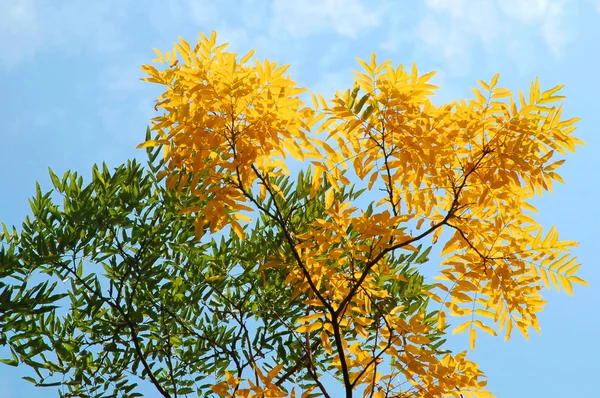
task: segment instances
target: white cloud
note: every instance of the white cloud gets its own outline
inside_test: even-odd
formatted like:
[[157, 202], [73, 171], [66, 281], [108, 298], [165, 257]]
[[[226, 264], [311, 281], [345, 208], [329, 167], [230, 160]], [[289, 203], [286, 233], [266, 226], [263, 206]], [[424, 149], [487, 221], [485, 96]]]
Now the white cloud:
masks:
[[475, 38], [486, 46], [492, 45], [499, 35], [499, 20], [492, 0], [482, 0], [475, 2], [463, 0], [426, 0], [426, 5], [429, 10], [418, 24], [414, 31], [415, 39], [421, 41], [429, 48], [439, 53], [451, 69], [460, 74], [467, 74], [473, 62], [470, 50]]
[[245, 25], [250, 28], [259, 29], [264, 26], [268, 18], [270, 6], [269, 2], [262, 0], [242, 0], [238, 6], [239, 14]]
[[537, 26], [542, 37], [546, 45], [554, 54], [558, 55], [567, 43], [573, 36], [565, 22], [566, 6], [567, 0], [505, 0], [498, 3], [501, 10], [508, 16], [521, 22], [529, 26]]
[[295, 37], [304, 37], [323, 30], [330, 29], [342, 36], [354, 38], [363, 30], [378, 26], [381, 22], [381, 17], [371, 2], [364, 5], [358, 0], [273, 0], [274, 20], [278, 27]]
[[561, 54], [566, 45], [573, 37], [573, 35], [566, 25], [563, 16], [565, 12], [565, 0], [554, 2], [548, 6], [541, 28], [542, 35], [546, 43], [554, 54]]
[[440, 52], [442, 56], [453, 70], [467, 69], [470, 64], [470, 60], [467, 48], [465, 45], [464, 34], [459, 30], [449, 26], [431, 16], [425, 16], [420, 22], [415, 31], [416, 37], [427, 46], [435, 49]]
[[31, 45], [37, 35], [38, 27], [37, 12], [32, 0], [0, 0], [0, 62], [7, 65], [13, 65], [18, 63], [23, 59], [32, 55], [35, 51]]
[[186, 2], [189, 9], [191, 19], [195, 22], [199, 24], [208, 24], [213, 23], [218, 20], [219, 16], [219, 11], [214, 2], [206, 0], [190, 0]]
[[463, 0], [425, 0], [427, 10], [415, 30], [415, 36], [429, 47], [440, 52], [445, 60], [455, 69], [460, 69], [469, 64], [470, 53], [474, 46], [481, 45], [498, 53], [506, 52], [514, 55], [519, 47], [530, 47], [515, 43], [515, 41], [535, 41], [541, 39], [547, 49], [555, 55], [559, 55], [565, 46], [573, 36], [565, 20], [567, 0], [481, 0], [477, 1]]
[[6, 33], [10, 33], [14, 34], [23, 31], [27, 32], [27, 31], [31, 32], [35, 30], [37, 17], [35, 7], [31, 0], [18, 0], [14, 1], [6, 0], [0, 1], [0, 10], [3, 10], [2, 14], [3, 16], [2, 24], [0, 26], [4, 29]]
[[486, 46], [491, 46], [498, 38], [502, 31], [498, 13], [492, 0], [482, 0], [475, 2], [464, 0], [425, 0], [428, 10], [414, 30], [415, 39], [424, 43], [428, 48], [438, 52], [452, 70], [460, 74], [467, 74], [473, 62], [471, 55], [471, 48], [477, 41]]
[[12, 67], [34, 56], [39, 53], [53, 51], [58, 48], [67, 53], [77, 54], [93, 52], [105, 54], [121, 51], [126, 47], [127, 37], [123, 32], [122, 27], [125, 16], [123, 12], [124, 8], [117, 7], [109, 2], [82, 2], [74, 0], [57, 3], [39, 0], [0, 0], [0, 63], [7, 67]]
[[464, 16], [466, 5], [464, 0], [426, 0], [425, 3], [427, 7], [438, 12], [446, 12], [453, 18], [460, 18]]
[[537, 21], [545, 15], [547, 10], [550, 6], [551, 0], [504, 0], [499, 2], [499, 7], [503, 13], [513, 18], [525, 23], [529, 23]]

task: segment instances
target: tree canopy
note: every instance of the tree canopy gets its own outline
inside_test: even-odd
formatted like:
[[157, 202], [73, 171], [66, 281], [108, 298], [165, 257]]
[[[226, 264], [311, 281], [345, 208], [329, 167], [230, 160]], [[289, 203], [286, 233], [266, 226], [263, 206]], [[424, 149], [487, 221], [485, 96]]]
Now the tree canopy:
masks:
[[[454, 353], [445, 348], [446, 317], [461, 318], [452, 333], [468, 332], [472, 351], [479, 331], [509, 339], [514, 327], [528, 338], [530, 329], [539, 330], [538, 314], [545, 304], [541, 291], [544, 285], [573, 294], [573, 283], [586, 284], [575, 274], [580, 265], [569, 251], [577, 243], [560, 240], [555, 227], [543, 232], [530, 201], [562, 180], [556, 170], [566, 161], [561, 156], [583, 143], [572, 135], [577, 118], [562, 120], [561, 85], [542, 92], [537, 78], [526, 97], [498, 86], [499, 75], [473, 89], [474, 98], [435, 106], [430, 99], [437, 88], [428, 82], [434, 73], [420, 74], [414, 64], [410, 72], [372, 57], [356, 74], [353, 86], [328, 100], [301, 87], [286, 74], [287, 65], [253, 59], [253, 51], [240, 58], [217, 43], [214, 31], [209, 38], [201, 34], [194, 48], [182, 38], [169, 53], [156, 51], [161, 69], [145, 64], [146, 80], [166, 88], [156, 102], [157, 115], [140, 146], [149, 153], [146, 167], [133, 160], [113, 170], [95, 167], [89, 184], [72, 171], [60, 178], [51, 171], [53, 191], [43, 193], [40, 186], [31, 202], [33, 218], [27, 217], [20, 230], [4, 228], [0, 258], [0, 342], [9, 347], [13, 357], [1, 360], [9, 365], [28, 364], [36, 374], [26, 379], [38, 385], [59, 386], [60, 396], [138, 396], [137, 381], [147, 379], [162, 396], [333, 397], [342, 389], [346, 397], [490, 397], [483, 371], [462, 352]], [[435, 245], [440, 245], [441, 258], [438, 282], [426, 284], [420, 268]], [[62, 205], [55, 204], [56, 193], [62, 197]]]

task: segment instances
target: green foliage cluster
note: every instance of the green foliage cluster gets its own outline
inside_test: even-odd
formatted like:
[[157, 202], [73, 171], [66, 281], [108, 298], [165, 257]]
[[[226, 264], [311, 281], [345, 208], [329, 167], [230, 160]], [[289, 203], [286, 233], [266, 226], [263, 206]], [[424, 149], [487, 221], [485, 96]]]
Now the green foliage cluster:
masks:
[[[326, 355], [316, 331], [304, 334], [296, 332], [295, 321], [311, 309], [286, 281], [285, 270], [261, 267], [272, 256], [291, 255], [273, 219], [264, 215], [247, 229], [245, 241], [233, 233], [198, 241], [195, 237], [195, 217], [182, 211], [192, 205], [203, 206], [190, 192], [189, 182], [180, 183], [168, 191], [157, 175], [164, 165], [157, 150], [147, 149], [148, 161], [145, 166], [133, 160], [112, 170], [105, 165], [93, 168], [92, 179], [87, 185], [76, 172], [67, 171], [61, 179], [50, 170], [53, 189], [44, 193], [38, 183], [35, 196], [30, 200], [32, 216], [26, 218], [20, 229], [3, 227], [0, 238], [0, 344], [8, 347], [11, 356], [0, 360], [10, 366], [27, 365], [34, 371], [24, 378], [37, 386], [57, 387], [60, 397], [134, 397], [142, 395], [137, 387], [140, 380], [148, 380], [162, 397], [175, 397], [190, 394], [213, 397], [212, 385], [233, 369], [237, 378], [256, 364], [268, 368], [284, 363], [284, 370], [275, 382], [284, 388], [291, 383], [307, 388], [319, 375], [327, 373], [340, 379], [339, 371], [319, 359]], [[382, 313], [400, 305], [406, 306], [402, 316], [408, 319], [419, 312], [425, 315], [424, 323], [433, 327], [437, 318], [434, 313], [426, 313], [427, 301], [422, 289], [428, 288], [414, 266], [427, 260], [429, 249], [389, 260], [388, 265], [392, 272], [405, 277], [407, 282], [383, 276], [378, 282], [393, 295], [379, 301]], [[316, 198], [310, 199], [311, 177], [301, 172], [293, 182], [289, 177], [276, 177], [284, 195], [275, 199], [280, 207], [294, 210], [292, 226], [307, 226], [316, 218], [325, 216], [324, 195], [329, 186], [325, 183]], [[432, 327], [431, 347], [442, 353], [443, 333]], [[362, 193], [346, 189], [337, 194], [340, 200], [355, 199]], [[52, 200], [58, 193], [63, 198], [61, 205]]]

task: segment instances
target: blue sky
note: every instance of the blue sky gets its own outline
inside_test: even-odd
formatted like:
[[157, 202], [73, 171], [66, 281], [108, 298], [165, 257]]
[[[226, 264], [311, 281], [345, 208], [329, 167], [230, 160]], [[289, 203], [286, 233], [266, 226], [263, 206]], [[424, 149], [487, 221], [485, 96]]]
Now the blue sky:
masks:
[[[48, 165], [60, 175], [69, 168], [89, 177], [92, 164], [105, 161], [112, 166], [144, 153], [133, 148], [142, 141], [159, 88], [141, 81], [140, 65], [154, 59], [153, 47], [168, 51], [179, 35], [192, 43], [199, 32], [217, 31], [219, 42], [227, 41], [240, 54], [254, 47], [258, 57], [291, 64], [290, 72], [301, 85], [329, 96], [337, 89], [347, 89], [357, 66], [354, 57], [366, 58], [374, 51], [380, 60], [392, 59], [395, 64], [416, 62], [421, 71], [438, 70], [433, 82], [441, 87], [436, 102], [467, 97], [478, 79], [488, 80], [498, 71], [500, 87], [528, 89], [530, 81], [539, 75], [543, 90], [566, 83], [565, 117], [581, 116], [577, 136], [589, 144], [570, 157], [561, 172], [567, 185], [556, 185], [553, 194], [536, 203], [543, 226], [557, 225], [563, 239], [580, 241], [576, 253], [583, 264], [580, 275], [590, 283], [590, 288], [576, 286], [575, 297], [546, 291], [549, 303], [541, 316], [542, 333], [526, 341], [516, 333], [508, 344], [501, 338], [479, 337], [476, 351], [470, 355], [487, 373], [490, 389], [500, 398], [597, 397], [600, 324], [600, 272], [595, 254], [600, 213], [594, 198], [600, 196], [600, 140], [595, 126], [600, 116], [598, 67], [600, 50], [600, 0], [426, 0], [422, 1], [332, 0], [144, 0], [105, 0], [99, 3], [81, 0], [0, 0], [0, 82], [2, 126], [0, 133], [0, 222], [19, 224], [29, 211], [28, 198], [33, 195], [36, 180], [49, 189]], [[41, 390], [18, 378], [29, 371], [2, 367], [0, 371], [0, 398], [47, 397], [50, 390]], [[450, 337], [452, 348], [460, 351], [468, 346], [464, 335]], [[437, 258], [432, 258], [424, 272], [435, 273]]]

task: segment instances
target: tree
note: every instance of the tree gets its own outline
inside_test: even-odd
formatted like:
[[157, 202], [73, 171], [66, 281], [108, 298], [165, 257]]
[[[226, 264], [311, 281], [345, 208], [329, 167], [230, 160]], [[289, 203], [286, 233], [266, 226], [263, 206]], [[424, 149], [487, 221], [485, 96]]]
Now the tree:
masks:
[[[557, 87], [541, 93], [538, 80], [532, 84], [528, 101], [521, 92], [518, 106], [509, 90], [497, 87], [498, 75], [474, 91], [475, 99], [434, 106], [429, 99], [436, 87], [427, 83], [433, 73], [420, 76], [414, 64], [410, 74], [372, 56], [369, 63], [359, 60], [365, 72], [357, 72], [354, 86], [329, 101], [313, 93], [310, 107], [299, 97], [304, 91], [276, 63], [256, 61], [251, 67], [252, 51], [240, 59], [217, 44], [215, 32], [208, 38], [202, 35], [194, 49], [182, 39], [165, 55], [155, 49], [163, 70], [144, 64], [145, 80], [166, 86], [155, 107], [163, 112], [155, 118], [143, 144], [149, 155], [148, 170], [133, 161], [112, 171], [94, 168], [92, 182], [84, 187], [81, 178], [68, 171], [61, 180], [51, 172], [54, 187], [65, 199], [61, 209], [40, 188], [32, 202], [33, 220], [26, 219], [21, 231], [4, 229], [0, 302], [3, 344], [8, 344], [13, 355], [4, 363], [30, 365], [36, 372], [33, 383], [62, 385], [61, 394], [75, 396], [136, 396], [134, 375], [149, 380], [163, 396], [332, 396], [331, 385], [337, 382], [350, 398], [356, 393], [371, 397], [490, 396], [481, 370], [462, 353], [454, 354], [444, 348], [447, 315], [466, 318], [453, 332], [469, 331], [472, 350], [478, 330], [510, 337], [513, 325], [527, 338], [530, 328], [540, 330], [536, 314], [543, 308], [542, 283], [572, 293], [572, 283], [586, 283], [574, 274], [579, 267], [569, 250], [576, 242], [560, 241], [554, 227], [545, 234], [532, 216], [535, 209], [528, 201], [562, 180], [555, 170], [565, 161], [554, 157], [583, 143], [571, 135], [577, 118], [562, 121]], [[442, 246], [441, 282], [428, 286], [417, 268], [428, 259], [428, 241]], [[52, 278], [68, 281], [70, 287], [63, 292]]]

